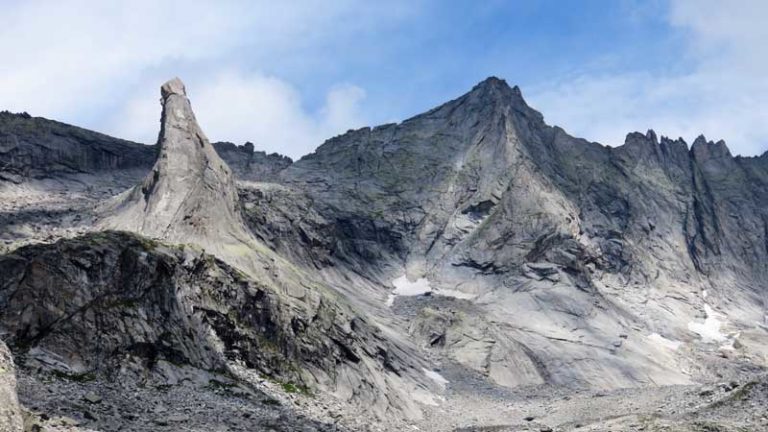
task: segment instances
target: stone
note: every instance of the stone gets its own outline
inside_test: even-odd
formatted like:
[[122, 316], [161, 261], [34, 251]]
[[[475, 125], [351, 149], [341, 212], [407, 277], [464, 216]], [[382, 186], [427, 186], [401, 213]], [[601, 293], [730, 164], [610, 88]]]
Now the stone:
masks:
[[87, 402], [93, 404], [97, 404], [102, 402], [102, 398], [100, 396], [93, 392], [89, 392], [82, 398]]
[[15, 366], [12, 354], [2, 340], [0, 340], [0, 432], [15, 432], [23, 430], [23, 423], [22, 414], [16, 391], [16, 387]]

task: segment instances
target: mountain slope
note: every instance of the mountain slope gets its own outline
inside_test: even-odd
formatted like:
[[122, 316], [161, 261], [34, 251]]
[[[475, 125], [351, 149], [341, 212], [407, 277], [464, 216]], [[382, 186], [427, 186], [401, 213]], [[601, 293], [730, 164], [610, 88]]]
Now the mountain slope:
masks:
[[[105, 256], [149, 256], [167, 264], [140, 271], [157, 279], [171, 269], [180, 277], [157, 287], [165, 300], [218, 311], [218, 319], [191, 326], [206, 337], [191, 345], [173, 340], [174, 352], [190, 350], [183, 362], [204, 370], [245, 360], [253, 369], [312, 387], [349, 405], [400, 419], [425, 417], [417, 426], [430, 430], [493, 425], [489, 419], [504, 418], [511, 426], [524, 417], [509, 404], [524, 406], [529, 394], [552, 402], [584, 391], [637, 396], [644, 407], [656, 407], [665, 393], [673, 400], [685, 387], [669, 387], [663, 392], [642, 389], [743, 378], [766, 367], [768, 332], [766, 310], [768, 267], [768, 157], [734, 158], [723, 142], [659, 139], [654, 132], [629, 134], [623, 146], [611, 148], [570, 136], [527, 105], [519, 88], [490, 77], [461, 97], [401, 123], [356, 130], [331, 139], [297, 162], [270, 156], [262, 167], [251, 148], [219, 144], [215, 151], [199, 129], [181, 82], [169, 82], [163, 89], [164, 112], [156, 165], [140, 184], [100, 207], [101, 227], [124, 229], [161, 240], [160, 247], [145, 248], [111, 233]], [[24, 264], [11, 254], [2, 260], [15, 280], [6, 284], [8, 292], [46, 293], [43, 282], [71, 272], [69, 265], [102, 248], [84, 237], [72, 243], [18, 250]], [[12, 318], [35, 300], [15, 300], [4, 325], [19, 340], [26, 340], [26, 328]], [[198, 257], [200, 247], [217, 259], [201, 273], [186, 267], [186, 255]], [[271, 326], [252, 319], [252, 284], [262, 287], [268, 301], [255, 301]], [[162, 315], [188, 320], [171, 312], [151, 315], [141, 326], [163, 334]], [[87, 292], [92, 270], [85, 276], [59, 282], [75, 292]], [[265, 356], [262, 337], [281, 347], [274, 357]], [[209, 285], [217, 286], [215, 300], [186, 294], [205, 291]], [[195, 352], [208, 338], [217, 340], [214, 352]], [[465, 409], [489, 416], [472, 424], [463, 414]], [[91, 263], [99, 273], [113, 274], [117, 266]], [[546, 412], [547, 418], [575, 427], [564, 415]], [[54, 269], [35, 264], [34, 256], [49, 257]], [[39, 278], [33, 287], [19, 282], [25, 273]], [[166, 330], [172, 335], [190, 326], [174, 324]], [[83, 351], [95, 359], [100, 355], [80, 346], [68, 355]], [[91, 335], [88, 327], [61, 333]], [[78, 346], [55, 342], [58, 350]], [[685, 402], [698, 390], [685, 390]], [[53, 174], [65, 183], [68, 175]], [[600, 405], [601, 414], [614, 408]], [[99, 311], [110, 321], [111, 311]]]
[[[274, 245], [286, 253], [311, 239], [306, 257], [316, 265], [334, 261], [333, 273], [345, 267], [386, 289], [404, 272], [411, 281], [426, 280], [435, 292], [472, 299], [478, 319], [488, 321], [482, 343], [460, 342], [449, 357], [494, 378], [500, 384], [540, 383], [575, 384], [605, 388], [666, 383], [687, 383], [715, 373], [706, 362], [673, 346], [716, 355], [720, 345], [728, 349], [740, 332], [742, 349], [726, 353], [744, 359], [761, 359], [766, 332], [753, 324], [763, 321], [766, 271], [764, 225], [767, 203], [755, 190], [765, 170], [764, 158], [732, 158], [723, 145], [699, 138], [689, 151], [684, 141], [658, 140], [654, 133], [629, 135], [625, 145], [613, 149], [577, 139], [545, 124], [541, 115], [526, 105], [519, 90], [491, 77], [462, 97], [402, 123], [354, 131], [331, 140], [280, 173], [292, 192], [270, 192], [269, 203], [280, 203], [279, 193], [305, 197], [317, 215], [294, 219], [295, 230], [281, 224], [275, 230], [295, 236], [292, 244], [282, 234]], [[344, 292], [362, 303], [383, 303], [381, 291]], [[263, 199], [249, 194], [256, 202], [248, 220], [265, 219], [258, 211], [274, 214], [280, 211], [259, 205]], [[695, 332], [706, 319], [724, 326], [714, 335]], [[517, 372], [496, 370], [511, 359], [526, 365]], [[334, 233], [332, 242], [321, 240]], [[453, 331], [461, 335], [464, 324]]]

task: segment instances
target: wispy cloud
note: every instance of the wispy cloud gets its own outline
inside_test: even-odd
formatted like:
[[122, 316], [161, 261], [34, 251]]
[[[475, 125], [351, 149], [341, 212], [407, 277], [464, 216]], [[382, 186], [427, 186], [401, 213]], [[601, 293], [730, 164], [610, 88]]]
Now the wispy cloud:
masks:
[[358, 107], [366, 92], [351, 83], [342, 81], [328, 84], [326, 102], [313, 110], [291, 83], [254, 67], [254, 63], [278, 56], [281, 52], [303, 49], [355, 28], [374, 27], [378, 15], [391, 18], [399, 12], [396, 6], [385, 9], [373, 8], [360, 14], [353, 2], [342, 0], [324, 1], [302, 0], [291, 2], [252, 1], [172, 1], [136, 0], [128, 2], [75, 1], [14, 2], [4, 5], [3, 24], [0, 28], [0, 52], [5, 60], [0, 65], [0, 101], [2, 108], [55, 118], [138, 141], [152, 142], [156, 139], [159, 115], [158, 90], [163, 81], [177, 75], [186, 81], [199, 116], [211, 138], [217, 140], [252, 141], [269, 151], [278, 151], [297, 157], [310, 151], [328, 137], [364, 123]]
[[[359, 105], [365, 96], [365, 91], [350, 84], [333, 87], [328, 93], [325, 102], [319, 110], [311, 112], [303, 108], [300, 93], [289, 84], [277, 78], [256, 73], [244, 75], [234, 72], [223, 72], [189, 87], [188, 91], [199, 122], [210, 137], [223, 137], [237, 143], [248, 141], [255, 143], [257, 149], [284, 154], [296, 157], [309, 153], [327, 138], [351, 128], [365, 126], [365, 120], [359, 116]], [[139, 136], [146, 142], [151, 142], [157, 135], [156, 125], [161, 110], [154, 97], [142, 93], [131, 99], [112, 121], [116, 133], [120, 136]]]
[[[702, 133], [711, 139], [725, 139], [734, 154], [757, 155], [768, 149], [768, 68], [768, 28], [764, 24], [768, 11], [768, 4], [760, 0], [728, 2], [709, 0], [675, 0], [670, 3], [667, 19], [670, 25], [683, 33], [686, 50], [680, 53], [679, 63], [667, 68], [654, 67], [653, 72], [628, 70], [610, 73], [584, 71], [561, 77], [557, 82], [541, 84], [528, 93], [530, 101], [544, 112], [550, 123], [558, 124], [575, 134], [610, 145], [621, 145], [627, 132], [652, 128], [661, 134], [691, 140]], [[659, 59], [647, 58], [652, 63]]]
[[621, 144], [627, 131], [654, 129], [661, 134], [690, 139], [703, 132], [712, 139], [725, 138], [734, 153], [757, 154], [768, 148], [768, 48], [767, 3], [760, 1], [675, 0], [586, 2], [581, 8], [551, 10], [551, 5], [534, 2], [415, 1], [357, 2], [350, 0], [298, 0], [287, 2], [231, 0], [109, 1], [63, 0], [3, 1], [0, 49], [0, 109], [25, 111], [147, 143], [156, 140], [159, 118], [158, 87], [175, 75], [185, 80], [201, 124], [211, 140], [252, 141], [258, 148], [297, 157], [310, 151], [325, 139], [361, 125], [402, 119], [461, 94], [482, 78], [495, 74], [522, 85], [525, 96], [547, 119], [574, 134], [612, 145]]

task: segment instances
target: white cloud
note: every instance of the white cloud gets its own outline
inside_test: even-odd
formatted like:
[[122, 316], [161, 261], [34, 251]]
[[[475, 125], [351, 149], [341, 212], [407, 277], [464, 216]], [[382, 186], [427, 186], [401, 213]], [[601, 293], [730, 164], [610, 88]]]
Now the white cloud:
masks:
[[32, 2], [4, 2], [0, 30], [0, 108], [44, 116], [136, 140], [155, 142], [159, 118], [158, 87], [166, 80], [177, 75], [186, 81], [205, 130], [214, 139], [261, 142], [265, 148], [296, 156], [311, 150], [331, 134], [359, 125], [358, 104], [365, 92], [344, 82], [330, 87], [325, 108], [306, 111], [296, 90], [284, 80], [253, 72], [251, 64], [278, 57], [282, 52], [325, 41], [344, 33], [375, 27], [372, 23], [399, 16], [405, 8], [394, 5], [373, 6], [360, 11], [351, 0], [302, 0], [287, 2], [237, 0], [212, 2], [199, 0], [96, 2], [81, 0], [49, 0]]
[[[213, 140], [250, 141], [269, 151], [281, 151], [294, 157], [307, 152], [330, 136], [364, 123], [360, 103], [366, 92], [345, 82], [323, 82], [327, 100], [318, 104], [296, 89], [317, 88], [317, 83], [297, 85], [302, 78], [313, 79], [303, 56], [318, 56], [317, 63], [333, 69], [345, 59], [365, 56], [354, 43], [358, 35], [393, 34], [402, 19], [419, 10], [418, 2], [383, 2], [364, 5], [348, 0], [299, 0], [287, 2], [236, 0], [209, 1], [197, 0], [147, 0], [96, 2], [85, 0], [44, 0], [31, 2], [3, 1], [0, 38], [0, 109], [29, 112], [143, 142], [155, 141], [159, 121], [158, 87], [163, 81], [177, 75], [184, 79], [204, 129]], [[768, 48], [767, 3], [761, 1], [671, 0], [668, 18], [669, 24], [685, 34], [688, 45], [683, 57], [685, 72], [628, 72], [613, 74], [582, 72], [524, 90], [532, 105], [541, 110], [550, 123], [561, 125], [574, 134], [612, 145], [621, 144], [627, 131], [653, 129], [662, 134], [690, 140], [702, 132], [712, 139], [725, 138], [734, 153], [755, 154], [764, 151], [768, 143]], [[269, 67], [287, 52], [300, 53], [286, 63], [304, 72], [281, 76]]]
[[[259, 74], [244, 75], [234, 72], [224, 72], [186, 87], [199, 123], [211, 140], [227, 140], [241, 144], [246, 141], [254, 142], [257, 150], [283, 153], [295, 158], [310, 152], [327, 138], [352, 128], [364, 125], [363, 119], [358, 115], [360, 101], [366, 96], [363, 90], [350, 84], [333, 88], [328, 92], [324, 106], [316, 113], [307, 111], [302, 105], [300, 94], [289, 84], [277, 78]], [[126, 104], [125, 110], [119, 113], [113, 121], [118, 136], [136, 136], [146, 143], [156, 140], [160, 110], [157, 95], [151, 96], [143, 92]]]
[[571, 133], [610, 145], [621, 145], [627, 132], [652, 128], [660, 134], [676, 137], [681, 136], [689, 142], [702, 132], [710, 139], [725, 139], [734, 154], [752, 155], [761, 153], [768, 149], [768, 104], [768, 46], [764, 42], [768, 37], [768, 28], [763, 24], [768, 17], [768, 3], [761, 1], [724, 2], [711, 0], [673, 0], [669, 14], [669, 23], [684, 32], [688, 42], [684, 60], [689, 66], [686, 72], [650, 74], [646, 72], [610, 74], [581, 73], [535, 89], [528, 95], [530, 102], [544, 113], [550, 123], [561, 125]]

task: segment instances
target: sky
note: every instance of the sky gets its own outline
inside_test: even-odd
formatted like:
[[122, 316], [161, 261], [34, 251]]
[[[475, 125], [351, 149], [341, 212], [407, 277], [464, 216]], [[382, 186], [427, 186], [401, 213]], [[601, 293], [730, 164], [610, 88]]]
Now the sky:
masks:
[[156, 142], [160, 119], [159, 86], [176, 75], [184, 81], [200, 125], [212, 141], [253, 142], [256, 149], [299, 157], [311, 152], [325, 140], [353, 128], [403, 120], [459, 96], [490, 75], [520, 86], [529, 105], [542, 112], [548, 124], [561, 126], [573, 135], [614, 146], [623, 144], [627, 132], [652, 130], [672, 138], [682, 137], [689, 143], [701, 133], [713, 140], [724, 139], [734, 154], [752, 156], [768, 151], [768, 2], [761, 0], [591, 0], [575, 1], [547, 0], [389, 0], [385, 2], [341, 0], [243, 1], [145, 0], [99, 2], [71, 0], [0, 1], [0, 109], [30, 113], [148, 144]]

